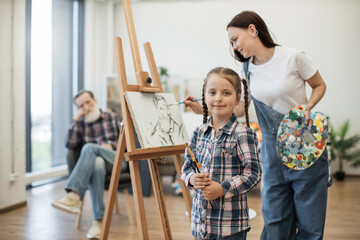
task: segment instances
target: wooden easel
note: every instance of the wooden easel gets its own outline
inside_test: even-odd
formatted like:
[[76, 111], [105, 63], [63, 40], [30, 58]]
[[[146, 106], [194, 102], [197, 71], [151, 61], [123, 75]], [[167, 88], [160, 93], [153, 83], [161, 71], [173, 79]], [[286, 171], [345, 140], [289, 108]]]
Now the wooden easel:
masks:
[[[156, 159], [166, 156], [173, 156], [174, 163], [179, 180], [181, 175], [181, 168], [182, 162], [179, 154], [184, 154], [185, 145], [178, 145], [167, 147], [162, 147], [142, 149], [136, 149], [133, 124], [125, 98], [124, 93], [128, 91], [143, 92], [163, 92], [160, 79], [151, 48], [150, 43], [145, 43], [144, 47], [152, 78], [149, 78], [149, 74], [143, 71], [139, 52], [130, 2], [130, 0], [122, 0], [131, 47], [137, 82], [137, 85], [128, 85], [126, 76], [122, 42], [120, 37], [116, 37], [114, 41], [115, 49], [118, 80], [124, 127], [121, 130], [118, 142], [112, 174], [103, 222], [101, 240], [108, 239], [108, 236], [115, 196], [117, 192], [118, 183], [120, 176], [123, 156], [129, 163], [135, 207], [137, 224], [141, 240], [149, 239], [145, 213], [139, 169], [139, 160], [147, 159], [148, 163], [154, 191], [163, 227], [164, 239], [172, 239], [168, 216], [165, 204], [159, 172]], [[181, 185], [184, 200], [190, 219], [191, 217], [191, 204], [192, 200], [189, 191], [183, 182], [179, 181]], [[125, 153], [125, 145], [127, 149], [127, 153]]]

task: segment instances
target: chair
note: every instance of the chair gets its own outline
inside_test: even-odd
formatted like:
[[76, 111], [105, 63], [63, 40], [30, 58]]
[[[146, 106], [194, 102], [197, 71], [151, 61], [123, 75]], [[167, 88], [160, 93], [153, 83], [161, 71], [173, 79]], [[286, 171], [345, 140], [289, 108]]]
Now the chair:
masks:
[[[118, 190], [122, 190], [124, 193], [126, 199], [128, 212], [128, 215], [130, 223], [133, 224], [135, 223], [131, 205], [130, 194], [129, 196], [128, 188], [131, 187], [131, 179], [129, 170], [121, 173], [119, 181]], [[77, 216], [76, 221], [76, 227], [79, 228], [80, 226], [82, 215], [83, 208], [85, 197], [84, 197], [82, 201], [80, 203], [80, 212]], [[110, 185], [111, 175], [110, 176], [106, 176], [105, 183], [105, 189], [108, 190]], [[119, 206], [118, 202], [117, 195], [115, 195], [115, 210], [118, 215], [119, 213]]]
[[[128, 188], [131, 187], [131, 181], [130, 170], [128, 167], [127, 170], [121, 173], [120, 176], [118, 187], [118, 191], [121, 190], [123, 191], [126, 199], [127, 204], [128, 214], [129, 220], [131, 224], [134, 224], [135, 222], [132, 210], [130, 197], [129, 194]], [[67, 159], [69, 170], [69, 172], [71, 172], [76, 163], [76, 162], [80, 155], [81, 149], [82, 148], [79, 148], [75, 150], [69, 150], [67, 155]], [[80, 203], [80, 212], [77, 216], [75, 224], [78, 229], [80, 226], [82, 215], [83, 208], [85, 197], [84, 197], [82, 201]], [[105, 184], [104, 189], [108, 191], [109, 187], [111, 179], [111, 175], [107, 175], [105, 179]], [[118, 197], [116, 193], [115, 198], [115, 210], [117, 214], [119, 214], [119, 210]], [[137, 141], [137, 146], [140, 145]], [[122, 130], [123, 126], [121, 126]], [[149, 173], [146, 175], [150, 175]], [[145, 181], [148, 179], [144, 179]], [[145, 175], [147, 174], [142, 174]]]

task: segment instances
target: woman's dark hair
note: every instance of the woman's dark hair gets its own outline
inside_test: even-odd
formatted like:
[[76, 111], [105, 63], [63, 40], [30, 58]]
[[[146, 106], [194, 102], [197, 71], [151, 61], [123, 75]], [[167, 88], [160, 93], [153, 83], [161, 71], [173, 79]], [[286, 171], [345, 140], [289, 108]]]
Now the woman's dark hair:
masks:
[[[268, 48], [279, 46], [273, 40], [265, 23], [263, 19], [256, 13], [252, 11], [244, 11], [234, 17], [227, 26], [227, 28], [232, 27], [247, 29], [251, 23], [252, 24], [253, 24], [258, 32], [258, 36], [263, 45]], [[245, 58], [236, 50], [235, 49], [234, 54], [235, 59], [241, 62], [245, 62], [250, 58]]]
[[207, 75], [204, 81], [202, 92], [203, 118], [203, 123], [206, 123], [207, 121], [208, 114], [208, 110], [207, 106], [205, 102], [205, 93], [208, 80], [213, 74], [216, 74], [230, 82], [235, 89], [236, 93], [237, 94], [241, 94], [241, 83], [243, 83], [244, 87], [245, 112], [247, 126], [249, 127], [249, 120], [248, 111], [249, 103], [248, 88], [247, 81], [244, 79], [240, 79], [239, 75], [234, 71], [231, 69], [222, 67], [218, 67], [211, 70], [210, 71]]

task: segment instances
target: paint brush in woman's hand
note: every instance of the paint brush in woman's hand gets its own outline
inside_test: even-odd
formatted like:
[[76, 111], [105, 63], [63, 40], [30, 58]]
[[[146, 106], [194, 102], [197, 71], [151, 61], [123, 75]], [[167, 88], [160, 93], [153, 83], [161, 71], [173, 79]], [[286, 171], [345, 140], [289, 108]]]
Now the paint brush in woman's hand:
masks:
[[[180, 102], [172, 103], [168, 104], [168, 106], [173, 105], [185, 104], [184, 103], [184, 101]], [[201, 98], [197, 99], [191, 100], [193, 102], [200, 101], [203, 99]]]

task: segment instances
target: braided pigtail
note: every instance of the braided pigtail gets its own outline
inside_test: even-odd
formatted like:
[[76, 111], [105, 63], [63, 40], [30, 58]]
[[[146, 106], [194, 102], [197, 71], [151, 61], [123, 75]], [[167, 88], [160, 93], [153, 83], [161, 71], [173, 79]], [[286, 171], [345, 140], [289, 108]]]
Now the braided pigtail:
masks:
[[204, 125], [207, 121], [208, 114], [208, 110], [207, 106], [205, 102], [205, 92], [204, 94], [205, 90], [206, 84], [205, 82], [202, 90], [202, 97], [203, 113], [203, 123]]
[[247, 80], [245, 79], [241, 79], [241, 81], [244, 86], [244, 92], [245, 108], [245, 115], [246, 119], [247, 127], [250, 127], [249, 120], [248, 107], [249, 109], [249, 97]]

